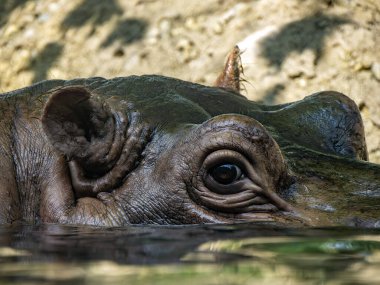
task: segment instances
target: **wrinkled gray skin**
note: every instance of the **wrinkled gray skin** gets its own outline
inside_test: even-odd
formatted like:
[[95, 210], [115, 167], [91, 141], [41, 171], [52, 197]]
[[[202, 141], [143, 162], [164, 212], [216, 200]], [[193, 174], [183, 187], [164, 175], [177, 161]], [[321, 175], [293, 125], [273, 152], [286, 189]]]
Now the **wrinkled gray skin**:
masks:
[[[16, 221], [115, 226], [140, 223], [155, 224], [231, 223], [238, 222], [270, 222], [294, 226], [346, 225], [375, 227], [380, 225], [380, 166], [366, 162], [367, 156], [362, 122], [356, 105], [347, 97], [336, 92], [324, 92], [312, 95], [298, 102], [275, 106], [259, 105], [228, 89], [207, 87], [166, 77], [152, 76], [134, 76], [109, 80], [99, 78], [45, 81], [27, 88], [0, 95], [0, 223], [11, 223]], [[221, 183], [219, 167], [228, 165], [237, 173]]]

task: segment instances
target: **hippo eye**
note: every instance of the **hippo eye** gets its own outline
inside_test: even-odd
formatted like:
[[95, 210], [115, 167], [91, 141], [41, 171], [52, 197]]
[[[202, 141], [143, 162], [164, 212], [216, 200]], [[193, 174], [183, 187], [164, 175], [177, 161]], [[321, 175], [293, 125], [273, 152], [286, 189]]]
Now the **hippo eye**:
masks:
[[222, 164], [215, 167], [210, 170], [210, 174], [213, 178], [216, 181], [221, 184], [225, 185], [230, 184], [242, 178], [243, 174], [242, 171], [237, 165], [231, 164], [225, 163], [227, 164]]

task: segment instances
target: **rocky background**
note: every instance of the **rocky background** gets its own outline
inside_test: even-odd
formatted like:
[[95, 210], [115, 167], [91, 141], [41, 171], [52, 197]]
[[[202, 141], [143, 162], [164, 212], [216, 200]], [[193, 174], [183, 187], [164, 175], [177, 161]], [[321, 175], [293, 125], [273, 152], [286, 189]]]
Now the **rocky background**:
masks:
[[269, 104], [275, 104], [298, 100], [311, 93], [330, 89], [342, 92], [354, 99], [359, 106], [365, 123], [367, 141], [371, 160], [380, 164], [380, 0], [206, 0], [56, 0], [0, 0], [0, 90], [3, 92], [22, 87], [41, 80], [99, 76], [105, 77], [126, 76], [134, 74], [160, 74], [208, 85], [212, 85], [223, 65], [227, 54], [236, 43], [241, 48], [245, 82], [243, 94], [251, 99]]

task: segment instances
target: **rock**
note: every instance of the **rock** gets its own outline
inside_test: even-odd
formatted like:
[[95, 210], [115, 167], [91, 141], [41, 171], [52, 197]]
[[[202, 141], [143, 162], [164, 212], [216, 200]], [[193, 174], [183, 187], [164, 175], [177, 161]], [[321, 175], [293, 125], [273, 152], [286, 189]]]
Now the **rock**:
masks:
[[199, 53], [195, 46], [194, 42], [189, 39], [185, 38], [182, 38], [181, 40], [180, 38], [176, 45], [176, 49], [180, 52], [180, 60], [182, 63], [186, 63], [191, 61], [198, 57]]
[[364, 70], [365, 69], [370, 69], [372, 65], [372, 61], [371, 57], [367, 54], [363, 54], [360, 59], [360, 62]]
[[375, 62], [372, 64], [371, 71], [372, 73], [375, 78], [379, 81], [380, 81], [380, 64], [379, 62]]
[[239, 3], [222, 15], [221, 20], [223, 23], [227, 23], [231, 21], [233, 18], [237, 17], [242, 14], [242, 13], [248, 9], [248, 5], [244, 3]]
[[192, 17], [190, 17], [186, 19], [185, 23], [185, 27], [190, 30], [193, 31], [202, 31], [203, 29], [202, 25], [200, 23], [197, 19], [198, 18]]
[[310, 50], [305, 50], [302, 54], [294, 53], [290, 54], [283, 64], [283, 69], [289, 78], [296, 78], [304, 75], [305, 77], [310, 79], [315, 77], [315, 53]]
[[340, 49], [338, 54], [340, 59], [345, 62], [348, 62], [350, 59], [350, 55], [349, 51], [348, 51], [343, 48], [341, 49]]
[[5, 30], [4, 34], [2, 35], [5, 37], [11, 37], [11, 36], [19, 31], [19, 27], [16, 25], [9, 25]]
[[170, 20], [168, 19], [162, 19], [159, 24], [159, 29], [161, 34], [164, 36], [168, 35], [172, 29], [172, 24]]
[[223, 24], [218, 21], [212, 26], [212, 29], [213, 33], [219, 35], [223, 33], [224, 29]]
[[301, 88], [303, 88], [307, 86], [307, 81], [304, 79], [302, 78], [298, 80], [297, 83]]

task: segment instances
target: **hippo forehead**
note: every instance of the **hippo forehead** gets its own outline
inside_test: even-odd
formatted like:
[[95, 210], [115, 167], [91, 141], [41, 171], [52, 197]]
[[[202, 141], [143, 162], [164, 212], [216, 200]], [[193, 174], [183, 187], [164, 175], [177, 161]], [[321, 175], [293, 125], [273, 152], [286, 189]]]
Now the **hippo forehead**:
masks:
[[260, 109], [244, 97], [229, 90], [212, 88], [172, 78], [153, 75], [147, 76], [132, 76], [124, 78], [116, 78], [111, 80], [95, 79], [84, 81], [70, 81], [65, 84], [66, 86], [82, 84], [96, 95], [106, 100], [111, 106], [120, 107], [121, 101], [124, 101], [126, 109], [132, 109], [136, 110], [141, 114], [143, 119], [153, 124], [164, 126], [165, 125], [172, 127], [178, 124], [199, 124], [217, 115], [227, 113], [247, 114], [254, 109]]
[[314, 94], [300, 101], [282, 105], [267, 106], [248, 100], [240, 94], [228, 89], [209, 87], [162, 76], [152, 75], [123, 77], [109, 80], [101, 78], [80, 79], [64, 82], [63, 86], [82, 86], [101, 99], [107, 101], [111, 108], [122, 109], [127, 112], [137, 110], [141, 115], [141, 120], [164, 131], [171, 133], [177, 132], [181, 133], [188, 128], [188, 124], [200, 124], [215, 116], [222, 114], [241, 114], [255, 119], [265, 127], [280, 145], [296, 144], [315, 150], [354, 158], [367, 159], [367, 155], [361, 118], [355, 103], [347, 97], [337, 92], [329, 91]]

